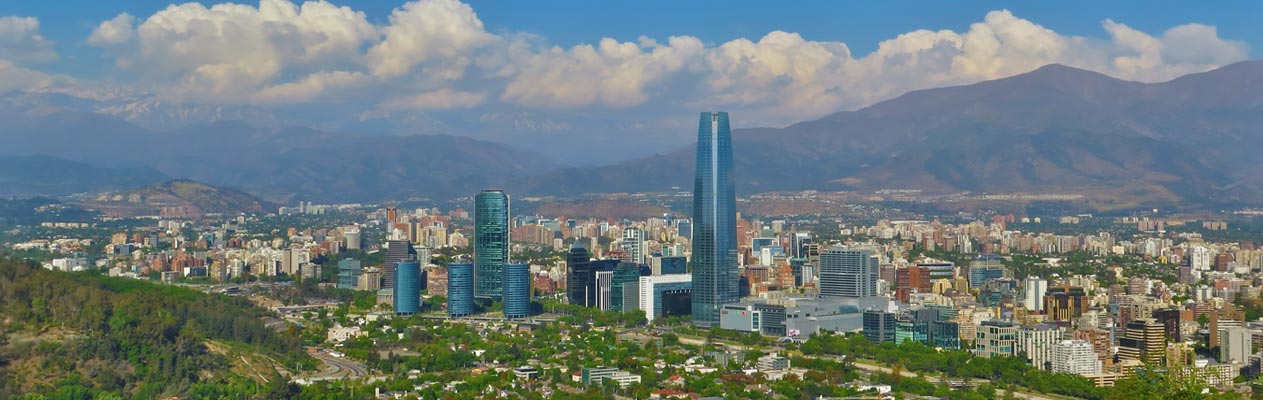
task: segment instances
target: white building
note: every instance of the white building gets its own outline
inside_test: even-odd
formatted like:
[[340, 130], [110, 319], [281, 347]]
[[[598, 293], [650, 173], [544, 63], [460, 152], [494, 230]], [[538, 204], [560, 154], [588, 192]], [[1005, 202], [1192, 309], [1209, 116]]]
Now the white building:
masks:
[[1248, 358], [1252, 353], [1252, 329], [1244, 327], [1232, 327], [1226, 329], [1221, 344], [1221, 349], [1220, 360], [1225, 363], [1244, 364], [1248, 362]]
[[1102, 369], [1101, 362], [1094, 350], [1091, 343], [1085, 340], [1063, 340], [1052, 346], [1052, 372], [1069, 373], [1081, 375], [1099, 374]]
[[670, 274], [666, 275], [659, 275], [643, 276], [639, 278], [639, 301], [638, 308], [644, 311], [647, 321], [653, 321], [660, 314], [662, 306], [660, 293], [660, 289], [669, 285], [678, 287], [691, 282], [692, 278], [691, 274]]
[[1036, 369], [1047, 370], [1047, 364], [1051, 362], [1053, 345], [1063, 340], [1064, 329], [1056, 326], [1043, 324], [1031, 326], [1025, 326], [1017, 330], [1017, 335], [1014, 345], [1014, 355], [1022, 356]]
[[635, 227], [628, 227], [623, 230], [622, 248], [630, 255], [631, 261], [637, 264], [645, 264], [645, 234], [643, 230]]
[[1193, 246], [1187, 253], [1188, 264], [1192, 269], [1202, 271], [1208, 271], [1213, 263], [1213, 256], [1211, 252], [1208, 248], [1200, 246]]
[[1044, 296], [1047, 294], [1048, 282], [1040, 277], [1030, 276], [1024, 282], [1023, 288], [1024, 298], [1023, 305], [1027, 310], [1034, 311], [1042, 311], [1044, 308]]

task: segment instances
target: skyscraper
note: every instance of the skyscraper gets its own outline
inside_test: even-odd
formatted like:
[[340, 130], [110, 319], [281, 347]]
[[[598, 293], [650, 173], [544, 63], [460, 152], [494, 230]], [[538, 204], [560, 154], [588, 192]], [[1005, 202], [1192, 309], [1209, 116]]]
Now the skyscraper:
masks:
[[629, 227], [623, 230], [623, 237], [622, 246], [624, 250], [629, 253], [630, 261], [637, 264], [645, 264], [645, 260], [644, 244], [645, 238], [644, 231], [638, 228], [633, 227]]
[[692, 319], [696, 325], [707, 327], [719, 324], [720, 311], [724, 304], [738, 301], [738, 295], [736, 217], [732, 150], [728, 114], [724, 112], [704, 112], [700, 114], [696, 159], [696, 174], [693, 191], [693, 216], [692, 249], [693, 265]]
[[530, 315], [531, 303], [531, 285], [529, 264], [505, 264], [503, 268], [503, 311], [506, 318], [523, 318]]
[[1040, 311], [1044, 310], [1044, 298], [1047, 293], [1048, 287], [1048, 282], [1040, 277], [1034, 276], [1029, 276], [1024, 280], [1023, 297], [1023, 305], [1027, 310], [1034, 311]]
[[400, 262], [416, 259], [416, 253], [410, 242], [404, 237], [398, 237], [398, 231], [395, 231], [387, 242], [388, 247], [384, 259], [384, 265], [382, 289], [394, 289], [396, 276], [395, 271], [396, 266]]
[[589, 290], [589, 282], [592, 278], [592, 274], [590, 266], [590, 255], [587, 249], [582, 246], [577, 240], [572, 246], [566, 257], [567, 269], [567, 289], [569, 304], [580, 305], [587, 307], [591, 306], [588, 301], [590, 297]]
[[509, 261], [510, 233], [509, 229], [510, 197], [501, 190], [488, 189], [481, 192], [475, 199], [475, 293], [477, 297], [501, 298], [503, 286], [503, 265]]
[[820, 255], [819, 278], [820, 285], [819, 293], [821, 297], [870, 297], [876, 295], [876, 284], [878, 272], [878, 263], [875, 257], [867, 250], [850, 250], [840, 247], [835, 247]]
[[420, 312], [420, 296], [421, 274], [420, 264], [414, 260], [409, 260], [400, 262], [396, 264], [393, 292], [393, 309], [397, 315], [409, 315]]
[[453, 263], [448, 265], [448, 314], [452, 317], [458, 317], [471, 315], [474, 311], [474, 265], [467, 263]]

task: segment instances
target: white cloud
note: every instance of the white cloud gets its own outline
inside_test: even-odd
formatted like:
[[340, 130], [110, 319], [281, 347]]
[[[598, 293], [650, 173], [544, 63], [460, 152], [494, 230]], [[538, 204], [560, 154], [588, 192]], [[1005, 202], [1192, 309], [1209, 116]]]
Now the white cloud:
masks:
[[375, 76], [394, 77], [407, 74], [419, 65], [430, 64], [425, 74], [442, 79], [459, 79], [472, 62], [471, 51], [495, 41], [499, 38], [487, 32], [471, 7], [455, 0], [420, 0], [408, 3], [392, 12], [389, 26], [384, 28], [385, 39], [371, 48], [367, 55], [368, 65]]
[[700, 41], [692, 37], [671, 37], [665, 46], [643, 37], [641, 43], [621, 42], [607, 38], [601, 40], [597, 46], [579, 45], [567, 51], [555, 47], [511, 62], [520, 69], [504, 89], [503, 99], [524, 105], [544, 107], [570, 107], [583, 106], [596, 103], [614, 107], [626, 107], [641, 104], [649, 98], [646, 89], [661, 82], [664, 78], [683, 69], [696, 60], [705, 51]]
[[112, 19], [100, 23], [92, 32], [88, 39], [88, 43], [97, 46], [106, 46], [123, 44], [131, 41], [134, 36], [134, 30], [135, 18], [127, 13], [121, 13]]
[[53, 81], [53, 77], [41, 72], [23, 68], [3, 59], [0, 59], [0, 93], [16, 90], [29, 91], [47, 88]]
[[286, 0], [262, 0], [258, 7], [234, 4], [217, 4], [209, 8], [197, 3], [173, 5], [147, 18], [137, 29], [138, 53], [133, 67], [148, 78], [174, 82], [171, 92], [181, 97], [217, 101], [245, 101], [261, 88], [276, 84], [283, 74], [293, 74], [305, 71], [318, 72], [327, 68], [357, 64], [362, 44], [376, 37], [376, 28], [367, 22], [364, 13], [322, 1], [310, 1], [298, 6]]
[[[386, 22], [374, 26], [362, 12], [321, 1], [262, 0], [258, 6], [220, 4], [207, 7], [196, 3], [173, 5], [139, 22], [126, 13], [100, 24], [87, 42], [114, 49], [121, 65], [136, 72], [141, 82], [168, 89], [163, 94], [183, 100], [278, 104], [342, 100], [350, 93], [365, 95], [364, 109], [448, 109], [490, 106], [529, 108], [724, 108], [745, 114], [744, 120], [771, 124], [786, 123], [872, 104], [909, 91], [1002, 78], [1055, 62], [1093, 70], [1124, 79], [1159, 81], [1245, 59], [1249, 51], [1243, 43], [1220, 38], [1215, 27], [1197, 24], [1179, 25], [1155, 36], [1108, 19], [1102, 23], [1104, 40], [1061, 34], [1004, 10], [990, 12], [963, 32], [917, 30], [883, 41], [869, 54], [855, 55], [844, 41], [813, 41], [791, 32], [775, 31], [755, 40], [741, 38], [709, 46], [692, 36], [672, 36], [664, 44], [646, 37], [630, 43], [608, 38], [563, 49], [527, 32], [489, 33], [471, 6], [452, 0], [416, 0], [393, 10]], [[19, 37], [37, 37], [38, 21], [9, 18], [2, 25], [21, 26]]]
[[482, 104], [487, 93], [464, 92], [445, 88], [439, 90], [392, 99], [382, 103], [380, 108], [384, 110], [406, 110], [427, 109], [438, 110], [473, 107]]
[[14, 62], [46, 62], [56, 60], [59, 56], [52, 48], [52, 43], [39, 34], [40, 21], [34, 17], [0, 16], [0, 59], [5, 59]]

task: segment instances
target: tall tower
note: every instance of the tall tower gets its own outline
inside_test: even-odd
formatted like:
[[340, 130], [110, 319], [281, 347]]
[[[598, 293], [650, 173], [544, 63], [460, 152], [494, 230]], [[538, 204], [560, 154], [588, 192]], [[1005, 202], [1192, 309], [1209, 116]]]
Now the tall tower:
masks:
[[738, 295], [736, 219], [732, 148], [728, 114], [724, 112], [703, 112], [700, 116], [696, 160], [696, 174], [693, 192], [693, 213], [692, 246], [693, 268], [692, 317], [695, 325], [706, 327], [718, 325], [721, 307], [726, 303], [737, 302]]
[[629, 253], [632, 262], [638, 265], [645, 264], [645, 254], [644, 249], [645, 235], [642, 229], [634, 227], [626, 227], [623, 232], [623, 238], [622, 245], [623, 249]]
[[450, 317], [462, 317], [474, 314], [474, 265], [467, 263], [453, 263], [448, 265], [448, 313]]
[[503, 286], [503, 267], [509, 260], [510, 233], [509, 229], [510, 197], [501, 190], [488, 189], [481, 192], [475, 199], [475, 275], [475, 296], [501, 299]]

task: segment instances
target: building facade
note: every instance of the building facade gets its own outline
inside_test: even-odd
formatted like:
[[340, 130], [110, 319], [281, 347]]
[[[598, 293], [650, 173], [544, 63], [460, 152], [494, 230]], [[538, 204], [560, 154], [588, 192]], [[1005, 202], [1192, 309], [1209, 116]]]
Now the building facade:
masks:
[[531, 277], [529, 264], [504, 264], [503, 269], [503, 311], [506, 318], [523, 318], [531, 315]]
[[503, 266], [510, 260], [510, 229], [509, 225], [510, 207], [510, 196], [501, 190], [484, 190], [475, 197], [475, 243], [474, 247], [475, 269], [475, 296], [496, 299], [501, 299], [503, 287]]
[[469, 263], [453, 263], [448, 265], [448, 314], [452, 317], [460, 317], [472, 315], [474, 312], [474, 265]]
[[696, 174], [693, 191], [693, 203], [692, 252], [693, 268], [692, 315], [694, 324], [705, 327], [718, 325], [721, 310], [724, 304], [736, 302], [738, 297], [736, 214], [731, 137], [728, 114], [724, 112], [704, 112], [700, 115], [696, 156]]
[[410, 315], [420, 312], [420, 303], [421, 271], [420, 264], [414, 260], [410, 260], [397, 263], [395, 270], [395, 284], [393, 288], [393, 306], [394, 312], [398, 315]]
[[878, 263], [875, 257], [867, 250], [849, 250], [837, 246], [819, 255], [819, 266], [820, 297], [868, 297], [875, 296], [878, 271]]

